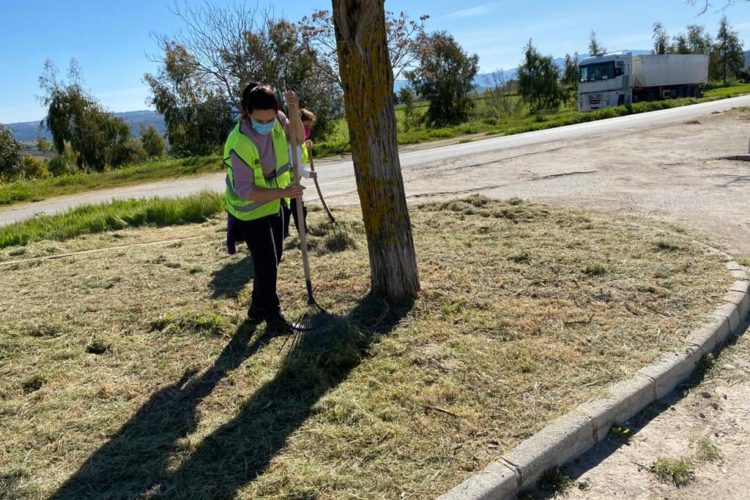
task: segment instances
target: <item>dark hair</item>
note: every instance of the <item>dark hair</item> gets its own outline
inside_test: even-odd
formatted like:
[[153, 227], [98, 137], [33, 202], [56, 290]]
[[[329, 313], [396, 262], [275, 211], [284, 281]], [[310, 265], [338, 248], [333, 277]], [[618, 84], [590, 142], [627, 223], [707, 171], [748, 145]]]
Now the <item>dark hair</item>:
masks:
[[255, 82], [252, 82], [245, 87], [242, 96], [241, 104], [243, 113], [249, 116], [255, 109], [264, 110], [270, 110], [279, 111], [279, 104], [275, 95], [269, 86]]

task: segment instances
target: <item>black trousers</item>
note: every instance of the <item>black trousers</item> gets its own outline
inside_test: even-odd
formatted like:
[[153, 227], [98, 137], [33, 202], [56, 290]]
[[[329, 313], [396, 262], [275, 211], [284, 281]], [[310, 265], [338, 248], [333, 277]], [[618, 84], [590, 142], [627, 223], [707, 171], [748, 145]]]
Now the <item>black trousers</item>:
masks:
[[250, 221], [235, 220], [235, 240], [240, 241], [245, 241], [249, 247], [254, 267], [254, 278], [251, 304], [262, 309], [268, 314], [273, 314], [280, 311], [280, 306], [277, 288], [278, 267], [283, 253], [283, 231], [285, 226], [283, 209], [279, 214], [273, 215]]
[[302, 200], [292, 198], [290, 201], [290, 206], [288, 209], [284, 203], [282, 203], [282, 210], [284, 217], [284, 237], [288, 237], [289, 235], [290, 220], [293, 219], [296, 228], [300, 228], [297, 214], [296, 203], [301, 203], [303, 212], [303, 221], [306, 232], [307, 230], [306, 220], [307, 216], [307, 210], [306, 206]]

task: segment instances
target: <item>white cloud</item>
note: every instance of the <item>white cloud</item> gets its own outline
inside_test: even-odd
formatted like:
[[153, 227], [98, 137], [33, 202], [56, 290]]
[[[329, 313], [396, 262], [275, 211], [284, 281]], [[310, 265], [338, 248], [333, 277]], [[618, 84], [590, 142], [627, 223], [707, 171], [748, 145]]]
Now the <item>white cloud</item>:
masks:
[[493, 7], [501, 3], [502, 2], [494, 2], [492, 3], [484, 4], [473, 7], [452, 12], [444, 15], [444, 17], [449, 18], [463, 18], [478, 17], [489, 13]]

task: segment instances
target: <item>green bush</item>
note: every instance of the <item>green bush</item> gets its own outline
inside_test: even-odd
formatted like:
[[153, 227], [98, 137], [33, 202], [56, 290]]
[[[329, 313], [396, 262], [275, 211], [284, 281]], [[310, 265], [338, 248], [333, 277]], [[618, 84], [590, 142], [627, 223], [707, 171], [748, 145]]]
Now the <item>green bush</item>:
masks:
[[166, 144], [164, 139], [153, 125], [148, 125], [150, 126], [140, 128], [141, 145], [149, 157], [163, 157], [166, 153]]
[[11, 178], [17, 175], [21, 158], [21, 147], [20, 142], [16, 141], [10, 130], [7, 126], [0, 124], [0, 175]]
[[77, 168], [74, 163], [70, 163], [67, 157], [63, 154], [64, 155], [56, 155], [49, 160], [48, 165], [48, 170], [52, 175], [56, 176], [60, 176], [76, 172]]
[[26, 155], [21, 161], [20, 166], [21, 174], [25, 177], [31, 179], [39, 179], [51, 177], [51, 174], [46, 164], [42, 161], [30, 155]]
[[124, 144], [120, 153], [118, 161], [116, 165], [122, 165], [140, 163], [145, 162], [149, 156], [139, 139], [130, 138]]

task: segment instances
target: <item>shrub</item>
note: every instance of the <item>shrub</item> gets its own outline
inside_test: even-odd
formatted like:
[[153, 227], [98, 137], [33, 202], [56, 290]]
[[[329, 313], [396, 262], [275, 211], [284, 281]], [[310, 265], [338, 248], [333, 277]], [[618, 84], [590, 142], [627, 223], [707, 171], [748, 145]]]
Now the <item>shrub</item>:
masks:
[[22, 175], [27, 178], [34, 179], [49, 178], [51, 174], [46, 164], [42, 161], [30, 155], [26, 155], [21, 161], [20, 166], [20, 170]]
[[9, 128], [0, 124], [0, 175], [11, 177], [17, 175], [21, 158], [21, 145], [16, 141]]
[[141, 145], [149, 157], [160, 157], [165, 155], [166, 151], [166, 144], [164, 139], [153, 125], [148, 125], [150, 126], [140, 128]]
[[64, 155], [56, 155], [48, 161], [48, 170], [52, 175], [56, 176], [60, 176], [76, 172], [77, 170], [75, 163], [70, 163], [68, 158]]

